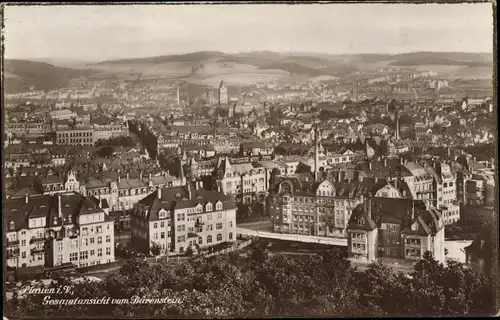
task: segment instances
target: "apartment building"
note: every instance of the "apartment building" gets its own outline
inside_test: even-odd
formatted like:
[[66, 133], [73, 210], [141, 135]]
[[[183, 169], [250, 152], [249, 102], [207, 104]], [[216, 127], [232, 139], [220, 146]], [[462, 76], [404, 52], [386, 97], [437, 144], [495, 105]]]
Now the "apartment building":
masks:
[[181, 254], [190, 247], [195, 253], [200, 248], [205, 248], [217, 244], [236, 240], [236, 208], [232, 199], [224, 194], [214, 191], [208, 191], [202, 188], [198, 182], [194, 185], [189, 183], [184, 186], [164, 188], [159, 188], [153, 193], [138, 202], [134, 207], [131, 214], [132, 244], [138, 250], [148, 254], [153, 246], [159, 246], [161, 254]]
[[457, 176], [452, 172], [450, 164], [434, 160], [424, 168], [433, 176], [433, 198], [431, 204], [441, 212], [445, 225], [451, 224], [457, 222], [460, 218], [460, 207], [457, 198]]
[[271, 172], [259, 163], [255, 162], [251, 163], [237, 163], [231, 164], [229, 158], [225, 157], [223, 161], [220, 157], [215, 173], [217, 188], [222, 194], [233, 196], [237, 202], [247, 204], [257, 200], [261, 201], [265, 201], [270, 179]]
[[373, 262], [380, 258], [384, 258], [400, 260], [417, 261], [421, 259], [426, 251], [430, 251], [437, 261], [444, 261], [445, 257], [444, 250], [444, 225], [442, 216], [435, 208], [429, 207], [420, 200], [389, 198], [368, 198], [354, 209], [347, 226], [348, 256], [356, 261]]
[[100, 140], [106, 140], [122, 136], [128, 136], [129, 132], [128, 123], [112, 123], [110, 124], [94, 124], [93, 127], [94, 131], [95, 141]]
[[96, 141], [94, 132], [93, 128], [70, 128], [66, 129], [56, 129], [56, 144], [61, 145], [83, 145], [81, 146], [90, 145], [94, 145], [95, 141]]
[[26, 267], [51, 267], [70, 262], [80, 267], [114, 262], [114, 221], [92, 200], [76, 193], [67, 193], [54, 195], [44, 195], [6, 200], [4, 204], [4, 223], [7, 241], [7, 265], [15, 268]]
[[357, 180], [336, 178], [336, 180], [331, 178], [319, 182], [313, 179], [304, 179], [298, 176], [294, 177], [279, 177], [276, 182], [271, 185], [266, 207], [272, 218], [274, 232], [285, 233], [291, 233], [330, 237], [346, 237], [346, 227], [353, 210], [362, 202], [364, 197], [381, 197], [404, 198], [411, 197], [408, 186], [402, 181], [391, 181], [375, 178], [366, 178], [361, 175]]

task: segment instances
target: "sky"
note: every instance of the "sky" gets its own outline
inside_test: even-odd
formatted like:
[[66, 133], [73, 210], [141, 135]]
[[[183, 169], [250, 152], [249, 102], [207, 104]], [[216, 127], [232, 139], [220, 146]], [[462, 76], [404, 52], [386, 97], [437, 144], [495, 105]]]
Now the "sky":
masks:
[[492, 5], [488, 3], [476, 4], [320, 4], [298, 5], [273, 4], [267, 5], [154, 5], [114, 6], [71, 5], [49, 6], [6, 6], [4, 12], [5, 57], [12, 59], [64, 59], [88, 61], [99, 61], [123, 58], [145, 57], [201, 51], [220, 51], [228, 53], [265, 50], [280, 52], [309, 52], [339, 54], [362, 53], [398, 53], [420, 51], [493, 52], [493, 20]]

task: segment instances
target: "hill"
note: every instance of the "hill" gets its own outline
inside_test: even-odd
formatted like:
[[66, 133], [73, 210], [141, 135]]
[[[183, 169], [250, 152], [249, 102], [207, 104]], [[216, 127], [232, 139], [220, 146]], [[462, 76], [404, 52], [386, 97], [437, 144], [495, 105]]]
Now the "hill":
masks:
[[5, 59], [4, 64], [5, 73], [10, 75], [4, 79], [5, 82], [4, 87], [6, 93], [13, 93], [34, 90], [50, 90], [66, 86], [71, 79], [82, 76], [86, 76], [90, 74], [90, 70], [82, 70], [59, 67], [46, 63], [27, 60]]
[[467, 53], [439, 52], [416, 52], [414, 53], [408, 53], [395, 55], [390, 59], [395, 61], [391, 62], [390, 65], [397, 66], [406, 66], [429, 65], [444, 65], [465, 66], [469, 67], [492, 66], [493, 64], [493, 55], [486, 53]]

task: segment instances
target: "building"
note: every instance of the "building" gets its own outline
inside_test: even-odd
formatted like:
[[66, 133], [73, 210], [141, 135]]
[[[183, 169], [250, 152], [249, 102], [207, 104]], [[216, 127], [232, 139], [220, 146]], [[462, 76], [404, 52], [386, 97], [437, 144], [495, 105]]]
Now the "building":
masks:
[[440, 213], [433, 208], [426, 206], [423, 202], [410, 199], [380, 198], [369, 198], [355, 208], [351, 216], [347, 228], [348, 238], [348, 256], [354, 260], [366, 262], [373, 262], [380, 258], [384, 258], [400, 260], [418, 261], [422, 258], [425, 252], [430, 251], [436, 260], [441, 261], [445, 260], [444, 247], [444, 224]]
[[433, 178], [433, 191], [434, 189], [433, 199], [431, 202], [434, 207], [441, 211], [441, 212], [445, 225], [451, 224], [457, 222], [460, 218], [460, 207], [457, 200], [457, 178], [453, 173], [449, 164], [438, 161], [432, 161], [432, 164], [426, 166], [427, 173], [430, 173]]
[[55, 120], [69, 120], [77, 117], [77, 114], [73, 112], [68, 109], [63, 109], [61, 110], [56, 110], [50, 111], [49, 115], [50, 119]]
[[94, 131], [95, 141], [102, 139], [102, 140], [106, 140], [118, 137], [124, 136], [128, 136], [129, 132], [128, 124], [118, 123], [110, 124], [101, 125], [95, 124], [93, 125]]
[[152, 247], [159, 246], [161, 254], [183, 254], [189, 247], [195, 252], [201, 249], [225, 242], [231, 242], [236, 240], [236, 207], [231, 198], [215, 191], [208, 191], [200, 187], [197, 182], [194, 186], [189, 183], [184, 186], [165, 188], [159, 188], [153, 193], [138, 202], [134, 207], [131, 214], [131, 226], [132, 232], [131, 241], [133, 246], [142, 252], [149, 253]]
[[487, 274], [492, 271], [495, 265], [494, 262], [494, 247], [493, 242], [491, 238], [492, 232], [490, 231], [488, 232], [484, 232], [478, 235], [474, 241], [469, 246], [464, 248], [466, 256], [466, 264], [476, 270], [480, 273], [485, 273]]
[[224, 81], [221, 81], [219, 88], [219, 106], [223, 105], [228, 103], [229, 101], [228, 91]]
[[86, 146], [84, 145], [90, 146], [94, 145], [96, 140], [94, 132], [95, 132], [93, 128], [76, 128], [72, 129], [60, 129], [56, 130], [56, 144], [61, 145], [77, 145]]
[[267, 191], [269, 187], [269, 180], [272, 172], [268, 170], [258, 162], [246, 163], [237, 163], [231, 164], [229, 158], [226, 156], [223, 161], [220, 157], [214, 174], [216, 179], [217, 189], [224, 194], [227, 195], [233, 196], [236, 202], [241, 203], [248, 204], [258, 200], [263, 202], [266, 199]]
[[88, 198], [75, 193], [44, 195], [6, 200], [4, 204], [4, 219], [7, 242], [7, 265], [14, 268], [27, 267], [51, 267], [70, 262], [80, 267], [114, 262], [114, 222], [97, 204]]

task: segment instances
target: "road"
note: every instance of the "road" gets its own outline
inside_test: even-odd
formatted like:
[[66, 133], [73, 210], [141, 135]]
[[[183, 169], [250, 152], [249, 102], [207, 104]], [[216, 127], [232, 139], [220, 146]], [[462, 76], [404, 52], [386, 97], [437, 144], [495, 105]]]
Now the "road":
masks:
[[327, 237], [313, 236], [294, 234], [283, 234], [263, 231], [247, 229], [239, 226], [237, 228], [237, 234], [249, 236], [256, 236], [262, 238], [278, 239], [279, 240], [293, 241], [311, 243], [323, 244], [336, 246], [347, 247], [347, 239], [343, 238], [333, 238]]
[[265, 221], [264, 219], [261, 221], [252, 222], [246, 223], [241, 223], [237, 224], [237, 227], [253, 230], [260, 231], [272, 232], [273, 231], [273, 227], [272, 222], [266, 219]]

